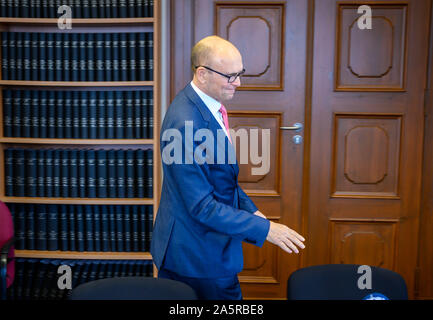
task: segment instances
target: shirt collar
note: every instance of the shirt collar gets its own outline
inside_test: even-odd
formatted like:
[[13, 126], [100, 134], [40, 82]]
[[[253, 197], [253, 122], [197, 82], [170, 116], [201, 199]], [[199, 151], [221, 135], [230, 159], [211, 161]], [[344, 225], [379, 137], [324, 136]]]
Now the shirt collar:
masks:
[[191, 81], [191, 85], [194, 90], [199, 96], [204, 103], [214, 116], [217, 115], [221, 107], [221, 103], [213, 98], [206, 94], [201, 90]]

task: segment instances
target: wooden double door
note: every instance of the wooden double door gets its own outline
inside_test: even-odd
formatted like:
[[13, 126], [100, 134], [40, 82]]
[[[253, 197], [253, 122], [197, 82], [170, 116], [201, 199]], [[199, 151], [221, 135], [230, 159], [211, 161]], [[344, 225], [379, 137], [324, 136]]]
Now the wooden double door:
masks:
[[[375, 2], [324, 0], [250, 1], [176, 0], [170, 2], [170, 99], [191, 80], [189, 57], [193, 44], [205, 36], [216, 34], [233, 42], [242, 53], [246, 72], [235, 98], [227, 104], [231, 129], [268, 129], [270, 133], [269, 150], [269, 170], [259, 175], [251, 173], [257, 163], [242, 164], [239, 179], [242, 186], [265, 215], [272, 221], [284, 223], [306, 237], [306, 247], [300, 255], [288, 254], [268, 242], [261, 248], [244, 245], [244, 269], [239, 277], [245, 298], [285, 299], [287, 278], [294, 271], [305, 266], [332, 263], [352, 263], [378, 266], [394, 270], [405, 277], [411, 298], [414, 293], [418, 252], [418, 237], [421, 185], [423, 138], [424, 98], [427, 65], [430, 0], [386, 1]], [[360, 5], [368, 5], [372, 16], [365, 10], [358, 13]], [[301, 124], [298, 130], [284, 130], [296, 124]], [[354, 275], [355, 286], [359, 275]]]

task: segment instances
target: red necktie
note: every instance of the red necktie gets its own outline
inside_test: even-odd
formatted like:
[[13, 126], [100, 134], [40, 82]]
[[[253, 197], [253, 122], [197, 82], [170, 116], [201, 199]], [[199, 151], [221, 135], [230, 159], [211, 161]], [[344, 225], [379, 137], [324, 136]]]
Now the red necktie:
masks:
[[221, 106], [219, 110], [219, 112], [221, 112], [224, 124], [225, 127], [227, 132], [228, 138], [231, 144], [231, 140], [229, 128], [228, 117], [226, 108], [221, 104]]

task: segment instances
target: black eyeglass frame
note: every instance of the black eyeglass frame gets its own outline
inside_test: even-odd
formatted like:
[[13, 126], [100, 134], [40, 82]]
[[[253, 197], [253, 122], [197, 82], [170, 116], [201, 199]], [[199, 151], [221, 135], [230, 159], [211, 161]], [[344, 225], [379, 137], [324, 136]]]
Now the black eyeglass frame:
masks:
[[228, 83], [232, 83], [235, 82], [238, 77], [242, 76], [245, 72], [245, 68], [240, 72], [233, 74], [225, 74], [217, 71], [209, 67], [205, 66], [195, 66], [196, 69], [200, 67], [202, 67], [208, 70], [216, 73], [227, 78], [228, 79]]

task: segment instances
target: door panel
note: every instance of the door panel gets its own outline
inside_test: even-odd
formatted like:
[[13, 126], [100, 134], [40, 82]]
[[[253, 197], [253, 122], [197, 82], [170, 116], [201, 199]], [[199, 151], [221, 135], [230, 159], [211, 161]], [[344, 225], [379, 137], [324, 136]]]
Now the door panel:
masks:
[[[407, 282], [409, 293], [413, 297], [414, 279], [417, 257], [423, 133], [423, 97], [426, 75], [429, 1], [420, 1], [368, 3], [372, 11], [372, 29], [359, 30], [357, 23], [358, 15], [357, 8], [364, 3], [360, 1], [341, 2], [330, 0], [316, 1], [311, 137], [311, 156], [308, 223], [309, 249], [306, 253], [305, 265], [328, 263], [350, 263], [367, 264], [392, 269], [403, 275]], [[333, 33], [331, 26], [337, 26]]]
[[[253, 173], [252, 169], [261, 167], [253, 163], [250, 152], [246, 165], [239, 160], [244, 154], [237, 153], [240, 166], [239, 182], [261, 211], [272, 221], [283, 223], [300, 232], [302, 228], [301, 221], [303, 144], [293, 144], [292, 137], [296, 134], [303, 136], [303, 132], [281, 131], [280, 126], [292, 126], [295, 122], [304, 122], [307, 13], [307, 0], [269, 2], [263, 1], [248, 1], [176, 0], [171, 2], [172, 39], [171, 39], [173, 64], [172, 73], [172, 97], [192, 79], [189, 64], [189, 53], [194, 43], [206, 36], [216, 34], [233, 42], [242, 53], [246, 74], [242, 79], [242, 84], [232, 101], [227, 104], [230, 127], [237, 130], [243, 129], [249, 133], [246, 142], [237, 137], [237, 147], [243, 143], [250, 144], [254, 129], [258, 130], [259, 144], [261, 146], [262, 129], [269, 129], [269, 142], [264, 145], [269, 148], [270, 160], [269, 171]], [[239, 277], [245, 298], [286, 298], [286, 283], [289, 274], [299, 268], [300, 256], [287, 254], [275, 246], [265, 242], [263, 249], [244, 244], [244, 269]], [[258, 156], [267, 151], [259, 147]]]

